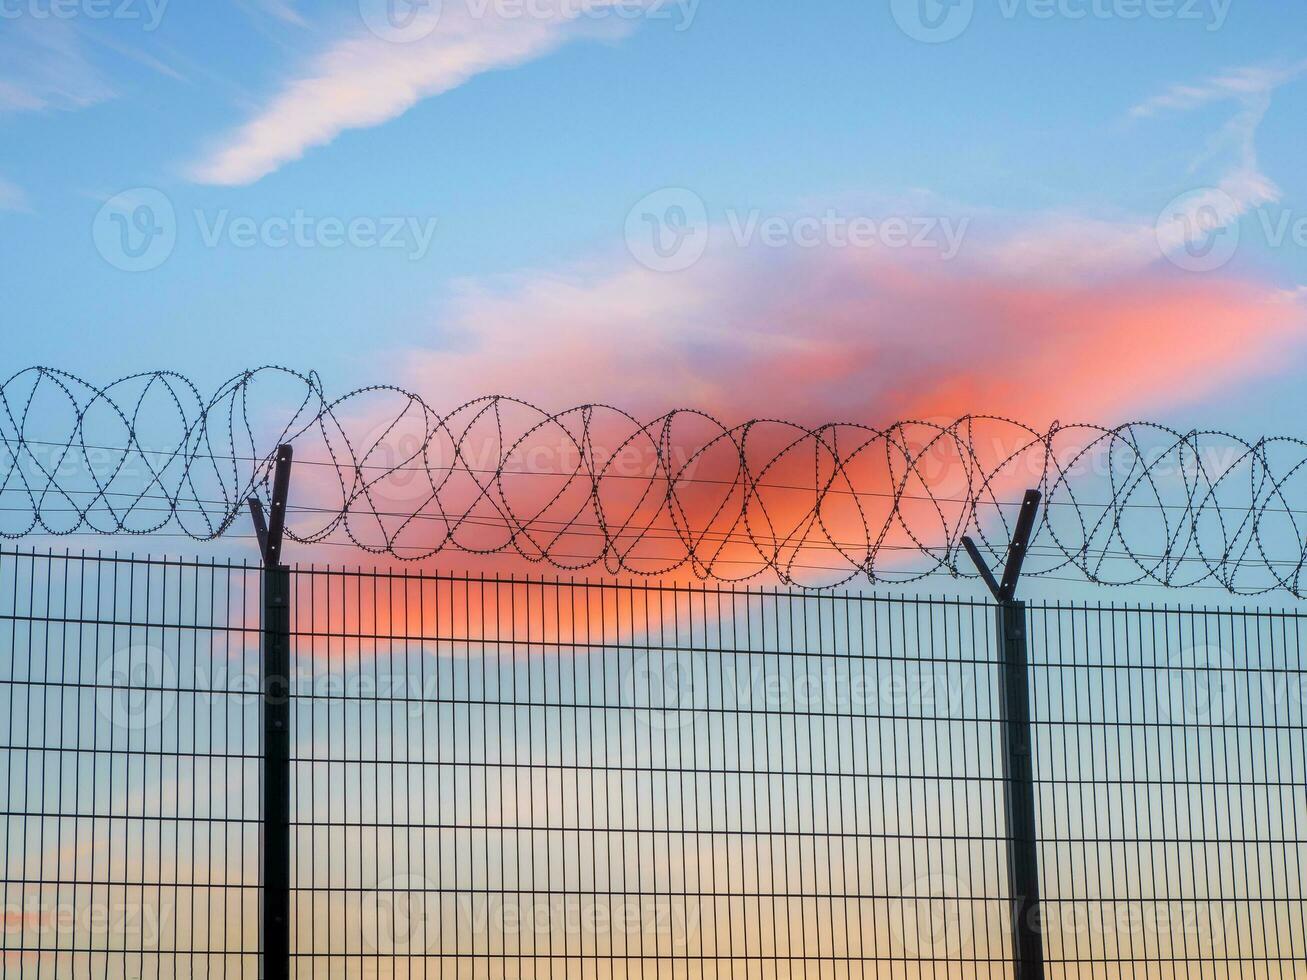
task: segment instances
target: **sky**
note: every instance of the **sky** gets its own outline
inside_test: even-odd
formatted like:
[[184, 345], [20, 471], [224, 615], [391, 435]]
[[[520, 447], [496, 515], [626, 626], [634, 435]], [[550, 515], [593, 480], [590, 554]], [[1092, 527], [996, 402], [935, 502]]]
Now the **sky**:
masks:
[[7, 366], [53, 365], [99, 381], [142, 370], [173, 368], [206, 387], [265, 362], [320, 372], [329, 393], [375, 383], [402, 383], [442, 408], [501, 391], [555, 409], [600, 400], [649, 418], [675, 407], [703, 408], [732, 423], [755, 416], [872, 424], [993, 412], [1031, 424], [1147, 418], [1250, 435], [1297, 432], [1307, 323], [1307, 172], [1299, 165], [1307, 71], [1301, 43], [1307, 10], [1232, 0], [902, 0], [793, 6], [709, 0], [350, 0], [247, 0], [221, 5], [142, 0], [0, 0], [0, 242]]
[[[704, 409], [732, 423], [755, 416], [886, 425], [898, 419], [999, 412], [1040, 429], [1055, 421], [1111, 424], [1140, 417], [1254, 435], [1298, 432], [1307, 402], [1307, 168], [1303, 168], [1307, 5], [1246, 0], [827, 0], [805, 4], [738, 0], [235, 0], [0, 0], [0, 376], [40, 363], [102, 381], [140, 371], [172, 368], [208, 389], [246, 368], [268, 362], [319, 373], [331, 393], [376, 383], [402, 384], [445, 408], [500, 391], [555, 409], [604, 400], [645, 418], [679, 407]], [[39, 838], [6, 853], [45, 855]]]
[[[849, 312], [867, 314], [884, 360], [916, 358], [939, 324], [897, 295], [836, 296], [886, 251], [947, 282], [1059, 291], [1111, 319], [1126, 282], [1171, 292], [1176, 305], [1219, 282], [1246, 319], [1220, 326], [1260, 346], [1271, 292], [1291, 296], [1307, 279], [1307, 215], [1300, 167], [1304, 12], [1290, 5], [1178, 0], [1006, 0], [976, 4], [830, 2], [797, 15], [788, 5], [648, 0], [615, 6], [583, 0], [446, 0], [442, 7], [268, 0], [199, 5], [140, 0], [5, 0], [0, 39], [0, 228], [10, 365], [45, 363], [99, 377], [167, 366], [204, 380], [267, 361], [320, 370], [331, 388], [398, 378], [419, 352], [436, 402], [445, 353], [482, 350], [475, 376], [459, 378], [459, 395], [515, 388], [576, 400], [632, 389], [682, 401], [704, 398], [695, 341], [720, 329], [776, 330], [811, 355], [841, 349]], [[1271, 355], [1250, 366], [1227, 354], [1138, 393], [1139, 410], [1204, 396], [1188, 413], [1239, 427], [1291, 426], [1281, 397], [1295, 388], [1296, 337], [1276, 336]], [[1239, 229], [1237, 252], [1208, 272], [1179, 267], [1159, 255], [1168, 206]], [[598, 377], [630, 340], [648, 357], [645, 377]], [[668, 263], [647, 242], [656, 219], [665, 249], [676, 248], [679, 216], [692, 223], [689, 243]], [[758, 295], [756, 283], [800, 286], [791, 306]], [[504, 347], [531, 352], [533, 378], [512, 362], [495, 372]], [[858, 378], [877, 369], [858, 361], [837, 394], [855, 403]], [[152, 204], [167, 231], [127, 223]], [[907, 247], [879, 224], [893, 217], [909, 225]], [[572, 345], [589, 349], [598, 369], [590, 378]], [[1020, 337], [1003, 337], [1000, 357], [1020, 353]], [[940, 295], [937, 317], [963, 317]], [[1233, 233], [1217, 229], [1219, 261]], [[1207, 211], [1197, 196], [1219, 189]], [[1182, 312], [1195, 329], [1203, 312]]]

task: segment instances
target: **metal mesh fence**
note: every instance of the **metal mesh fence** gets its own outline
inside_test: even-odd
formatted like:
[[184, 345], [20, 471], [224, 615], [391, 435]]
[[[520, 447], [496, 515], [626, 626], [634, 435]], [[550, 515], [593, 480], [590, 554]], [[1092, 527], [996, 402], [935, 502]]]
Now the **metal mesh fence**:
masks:
[[1307, 975], [1307, 877], [1307, 753], [1302, 618], [1295, 615], [1215, 610], [1050, 606], [1031, 609], [1032, 688], [1046, 944], [1051, 976], [1300, 977]]
[[[1011, 977], [1003, 775], [993, 606], [965, 601], [300, 569], [292, 572], [291, 791], [292, 974], [299, 977]], [[0, 553], [0, 782], [4, 796], [4, 975], [28, 977], [258, 977], [259, 570], [238, 565]], [[1307, 967], [1303, 826], [1307, 827], [1307, 745], [1299, 616], [1248, 612], [1032, 605], [1028, 608], [1034, 752], [1049, 977], [1299, 977]]]
[[3, 974], [7, 977], [115, 977], [256, 976], [258, 947], [259, 740], [257, 687], [248, 683], [258, 677], [258, 569], [197, 563], [93, 557], [57, 557], [0, 553], [0, 794], [5, 824], [3, 843]]
[[297, 952], [301, 974], [497, 976], [847, 974], [972, 964], [984, 975], [1003, 975], [1005, 916], [999, 879], [1003, 860], [994, 696], [985, 607], [959, 603], [886, 603], [734, 591], [397, 577], [300, 572], [294, 601], [300, 680], [295, 701]]

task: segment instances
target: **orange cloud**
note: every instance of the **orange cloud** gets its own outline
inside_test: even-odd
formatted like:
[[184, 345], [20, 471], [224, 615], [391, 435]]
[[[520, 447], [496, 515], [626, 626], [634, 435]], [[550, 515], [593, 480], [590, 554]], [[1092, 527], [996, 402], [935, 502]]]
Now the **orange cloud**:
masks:
[[[1118, 261], [1080, 278], [1002, 271], [978, 257], [952, 263], [900, 251], [719, 252], [680, 276], [620, 268], [607, 274], [542, 275], [464, 292], [454, 308], [459, 343], [450, 349], [416, 348], [403, 354], [407, 385], [443, 408], [498, 389], [543, 406], [480, 402], [456, 414], [445, 431], [412, 407], [392, 429], [403, 399], [387, 394], [343, 423], [366, 466], [410, 466], [371, 485], [349, 527], [359, 540], [439, 553], [443, 564], [513, 572], [552, 571], [555, 565], [599, 572], [653, 572], [673, 582], [779, 576], [808, 585], [844, 580], [878, 547], [881, 557], [925, 545], [955, 547], [966, 520], [959, 448], [946, 440], [928, 450], [921, 473], [907, 465], [939, 430], [908, 427], [887, 440], [863, 427], [834, 428], [818, 437], [778, 422], [730, 434], [707, 418], [681, 417], [672, 431], [639, 429], [677, 405], [702, 409], [731, 426], [752, 418], [785, 418], [810, 427], [841, 420], [882, 428], [907, 418], [945, 425], [966, 414], [1010, 417], [1041, 431], [1055, 421], [1112, 423], [1178, 406], [1267, 373], [1303, 338], [1304, 311], [1296, 296], [1261, 282], [1231, 277], [1181, 275], [1164, 266]], [[995, 468], [1013, 448], [1011, 431], [981, 443], [980, 465]], [[737, 484], [742, 451], [754, 460], [777, 459], [747, 493]], [[544, 414], [583, 402], [609, 402], [630, 414], [601, 409], [553, 420]], [[1015, 465], [994, 488], [1015, 497], [1032, 477]], [[586, 473], [598, 467], [608, 477], [597, 513]], [[680, 468], [690, 477], [669, 498], [667, 473]], [[905, 569], [929, 570], [933, 558], [915, 553]], [[835, 490], [814, 509], [814, 485]], [[341, 489], [320, 486], [328, 511]], [[480, 635], [484, 625], [464, 618], [457, 625]], [[845, 467], [837, 471], [830, 447], [837, 443]], [[499, 553], [485, 563], [475, 553]]]
[[450, 404], [498, 390], [556, 409], [586, 401], [609, 402], [640, 416], [658, 415], [676, 404], [703, 409], [729, 421], [778, 416], [813, 424], [843, 419], [881, 426], [903, 418], [1005, 413], [1037, 426], [1059, 416], [1099, 420], [1186, 403], [1222, 386], [1256, 377], [1303, 334], [1304, 309], [1296, 299], [1267, 284], [1230, 278], [1178, 275], [1146, 265], [1072, 282], [1041, 281], [1039, 275], [994, 274], [981, 265], [865, 251], [727, 256], [677, 276], [625, 269], [606, 276], [544, 275], [463, 293], [452, 318], [461, 339], [453, 349], [418, 348], [404, 354], [408, 385]]

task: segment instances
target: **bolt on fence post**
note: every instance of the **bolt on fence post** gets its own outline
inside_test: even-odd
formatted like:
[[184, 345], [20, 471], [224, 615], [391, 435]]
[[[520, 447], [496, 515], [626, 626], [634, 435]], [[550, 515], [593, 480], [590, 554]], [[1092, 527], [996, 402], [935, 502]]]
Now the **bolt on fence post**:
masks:
[[1000, 584], [996, 581], [971, 538], [962, 539], [965, 547], [997, 601], [996, 622], [1005, 807], [1008, 850], [1008, 878], [1015, 980], [1044, 980], [1045, 974], [1039, 883], [1038, 838], [1034, 786], [1026, 605], [1014, 596], [1042, 497], [1034, 489], [1025, 494]]
[[253, 498], [249, 503], [263, 557], [262, 592], [261, 704], [263, 753], [260, 777], [262, 805], [261, 824], [261, 873], [262, 895], [260, 923], [262, 958], [259, 974], [261, 980], [289, 980], [290, 970], [290, 798], [290, 569], [279, 562], [293, 454], [290, 445], [278, 447], [269, 522], [265, 525], [261, 503]]

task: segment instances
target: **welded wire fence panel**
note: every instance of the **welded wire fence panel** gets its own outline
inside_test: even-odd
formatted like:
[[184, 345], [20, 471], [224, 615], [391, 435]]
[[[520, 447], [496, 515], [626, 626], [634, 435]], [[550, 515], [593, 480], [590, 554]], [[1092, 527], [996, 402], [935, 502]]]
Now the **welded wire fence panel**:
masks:
[[[292, 974], [298, 977], [1012, 977], [997, 651], [993, 606], [959, 601], [303, 569], [292, 572]], [[259, 976], [259, 570], [231, 564], [0, 553], [0, 785], [3, 796], [3, 976], [130, 978]], [[1049, 977], [1300, 977], [1307, 962], [1307, 739], [1300, 617], [1250, 612], [1030, 606], [1028, 633], [1045, 943]]]
[[1047, 953], [1052, 977], [1302, 977], [1307, 975], [1307, 749], [1302, 620], [1297, 616], [1244, 612], [1038, 606], [1030, 610], [1033, 708]]
[[999, 745], [990, 612], [984, 606], [803, 596], [739, 591], [300, 572], [294, 576], [294, 975], [303, 977], [952, 976], [1008, 976]]
[[0, 940], [4, 977], [257, 977], [259, 702], [249, 680], [258, 676], [257, 570], [234, 566], [120, 558], [45, 556], [0, 551], [0, 801], [4, 822], [0, 873], [5, 924]]

